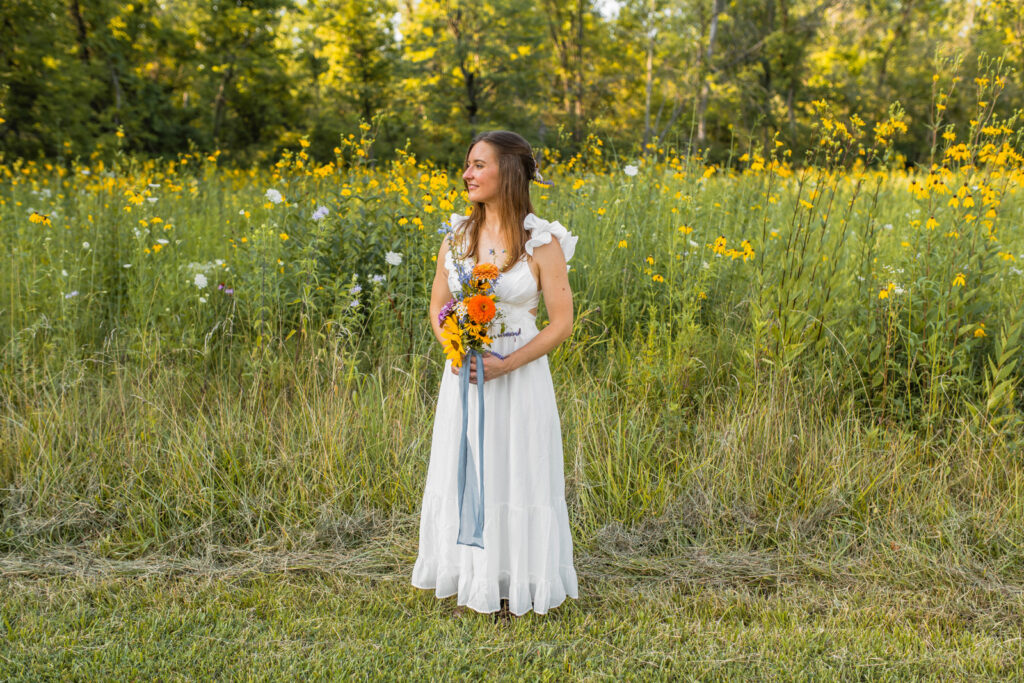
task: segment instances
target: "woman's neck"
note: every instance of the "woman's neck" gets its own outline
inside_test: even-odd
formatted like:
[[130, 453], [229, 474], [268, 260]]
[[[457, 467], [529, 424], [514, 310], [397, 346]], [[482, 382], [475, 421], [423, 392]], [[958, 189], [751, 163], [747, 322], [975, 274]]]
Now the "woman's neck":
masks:
[[496, 204], [484, 204], [484, 219], [480, 226], [481, 230], [490, 235], [498, 236], [501, 231], [501, 215], [499, 206]]

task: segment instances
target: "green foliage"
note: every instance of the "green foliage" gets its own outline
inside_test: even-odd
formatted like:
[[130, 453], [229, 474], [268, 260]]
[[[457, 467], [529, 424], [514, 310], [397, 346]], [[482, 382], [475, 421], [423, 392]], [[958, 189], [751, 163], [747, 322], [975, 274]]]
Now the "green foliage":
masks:
[[[370, 158], [391, 159], [396, 149], [409, 149], [422, 158], [451, 159], [472, 133], [487, 128], [513, 129], [567, 157], [585, 150], [587, 134], [595, 133], [624, 154], [649, 153], [664, 145], [705, 148], [713, 161], [727, 160], [737, 140], [757, 140], [765, 149], [776, 134], [797, 155], [813, 147], [814, 100], [829, 100], [837, 115], [879, 119], [894, 99], [902, 102], [910, 130], [893, 151], [914, 162], [929, 159], [936, 139], [932, 76], [952, 57], [964, 63], [961, 88], [986, 71], [981, 55], [1001, 56], [1006, 69], [1024, 70], [1021, 8], [1009, 0], [989, 2], [847, 3], [629, 0], [614, 7], [595, 3], [512, 0], [478, 2], [321, 0], [299, 3], [283, 0], [220, 4], [207, 0], [155, 1], [12, 0], [0, 12], [0, 94], [0, 151], [8, 158], [112, 156], [118, 150], [169, 158], [193, 145], [205, 152], [220, 151], [237, 166], [270, 161], [306, 136], [317, 161], [331, 160], [340, 135], [363, 121], [379, 121]], [[991, 106], [1001, 116], [1021, 107], [1020, 78], [1011, 76], [1002, 98]], [[978, 115], [971, 104], [950, 105], [943, 120], [962, 125]]]

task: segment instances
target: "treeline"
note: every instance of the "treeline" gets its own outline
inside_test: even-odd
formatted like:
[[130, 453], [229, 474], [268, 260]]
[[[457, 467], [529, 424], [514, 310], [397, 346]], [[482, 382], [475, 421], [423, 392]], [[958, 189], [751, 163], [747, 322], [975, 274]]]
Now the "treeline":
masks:
[[[149, 156], [219, 150], [228, 163], [267, 162], [306, 138], [313, 159], [333, 158], [341, 136], [356, 132], [361, 121], [372, 122], [376, 142], [370, 155], [385, 156], [405, 146], [422, 158], [456, 159], [472, 132], [495, 127], [519, 130], [535, 143], [568, 153], [590, 149], [588, 135], [600, 135], [607, 151], [630, 154], [653, 142], [707, 150], [712, 159], [724, 158], [732, 145], [769, 144], [773, 134], [794, 153], [813, 146], [814, 101], [826, 101], [839, 116], [856, 114], [869, 122], [883, 118], [894, 100], [906, 110], [909, 130], [897, 147], [911, 162], [928, 158], [938, 106], [944, 121], [966, 126], [985, 112], [1004, 117], [1021, 107], [1024, 64], [1024, 2], [1007, 0], [412, 0], [7, 0], [0, 5], [0, 153], [7, 157], [69, 158], [119, 150]], [[988, 76], [999, 59], [1008, 79], [1000, 101], [977, 104], [975, 80]], [[937, 93], [953, 87], [957, 95], [937, 101]]]

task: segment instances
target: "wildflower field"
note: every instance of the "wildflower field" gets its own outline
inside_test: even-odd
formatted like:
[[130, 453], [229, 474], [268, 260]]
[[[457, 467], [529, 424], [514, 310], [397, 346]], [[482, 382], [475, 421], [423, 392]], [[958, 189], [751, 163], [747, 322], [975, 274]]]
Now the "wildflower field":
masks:
[[[572, 627], [586, 630], [586, 613], [641, 614], [627, 627], [647, 636], [665, 625], [709, 621], [688, 635], [691, 650], [651, 639], [647, 664], [677, 654], [706, 675], [783, 674], [805, 660], [808, 675], [1021, 675], [1019, 635], [1024, 566], [1024, 150], [1019, 119], [995, 119], [1001, 76], [963, 85], [977, 98], [977, 117], [966, 130], [942, 123], [943, 104], [953, 83], [935, 78], [932, 163], [908, 168], [892, 144], [906, 128], [903, 112], [873, 122], [835, 117], [818, 101], [817, 147], [796, 160], [783, 144], [740, 145], [727, 165], [710, 163], [654, 142], [635, 156], [616, 155], [597, 138], [566, 159], [546, 149], [544, 177], [532, 190], [536, 213], [581, 236], [570, 272], [576, 309], [575, 335], [552, 355], [565, 444], [565, 470], [583, 597], [595, 602], [561, 607]], [[304, 151], [282, 157], [272, 169], [231, 169], [200, 153], [164, 160], [6, 161], [0, 166], [0, 564], [10, 587], [20, 576], [94, 576], [86, 567], [188, 577], [199, 570], [283, 572], [284, 579], [252, 590], [283, 605], [299, 599], [290, 593], [294, 568], [337, 575], [332, 590], [373, 594], [375, 580], [392, 596], [367, 610], [444, 619], [433, 598], [402, 583], [413, 558], [434, 401], [444, 357], [427, 324], [427, 305], [442, 225], [467, 210], [458, 171], [399, 153], [396, 162], [372, 163], [373, 130], [368, 124], [339, 143], [334, 163], [315, 164]], [[63, 583], [30, 589], [9, 605], [22, 638], [60, 641], [34, 616], [61, 612]], [[581, 637], [579, 651], [556, 645], [548, 654], [568, 671], [617, 676], [630, 658], [593, 659], [616, 630]], [[156, 587], [153, 596], [122, 588], [128, 610], [150, 610], [191, 599]], [[432, 670], [429, 661], [399, 662], [404, 640], [397, 635], [376, 642], [408, 674]], [[43, 651], [28, 646], [7, 650], [6, 660], [46, 671]], [[208, 597], [232, 621], [238, 594]], [[762, 632], [720, 615], [745, 613]], [[833, 652], [824, 670], [814, 652]]]

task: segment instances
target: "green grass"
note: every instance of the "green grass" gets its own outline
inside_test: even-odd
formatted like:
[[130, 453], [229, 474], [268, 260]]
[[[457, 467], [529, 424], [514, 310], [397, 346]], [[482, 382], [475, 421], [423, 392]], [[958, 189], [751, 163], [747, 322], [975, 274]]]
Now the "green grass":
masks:
[[651, 679], [696, 680], [976, 680], [1024, 677], [1021, 585], [1005, 585], [965, 573], [959, 585], [904, 585], [880, 568], [852, 565], [819, 572], [822, 558], [728, 553], [698, 547], [657, 567], [637, 556], [612, 552], [577, 555], [581, 594], [542, 617], [530, 613], [504, 626], [475, 611], [454, 615], [455, 598], [440, 600], [408, 583], [416, 539], [400, 533], [351, 553], [265, 554], [231, 551], [206, 559], [151, 558], [121, 563], [61, 552], [24, 561], [7, 555], [1, 560], [5, 640], [0, 645], [0, 678], [7, 680], [148, 678], [253, 680], [382, 678], [401, 679], [481, 678], [563, 680], [571, 676], [591, 680]]

